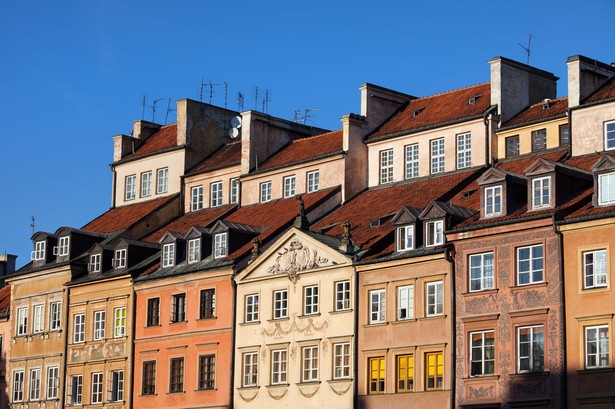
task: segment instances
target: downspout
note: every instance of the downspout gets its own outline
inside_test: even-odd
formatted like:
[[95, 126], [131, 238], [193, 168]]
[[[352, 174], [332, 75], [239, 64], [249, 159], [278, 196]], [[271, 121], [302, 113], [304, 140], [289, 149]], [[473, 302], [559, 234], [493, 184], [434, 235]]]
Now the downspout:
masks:
[[231, 346], [232, 350], [230, 355], [231, 359], [230, 368], [231, 366], [230, 379], [230, 385], [229, 408], [234, 408], [234, 385], [235, 373], [236, 339], [236, 324], [237, 294], [237, 285], [234, 279], [235, 274], [234, 267], [232, 270], [233, 272], [230, 278], [233, 292], [233, 296], [232, 301], [233, 301], [232, 310], [232, 322], [231, 331], [232, 335]]
[[70, 297], [70, 287], [66, 286], [66, 299], [65, 303], [66, 307], [65, 318], [65, 328], [63, 331], [65, 339], [64, 344], [64, 348], [63, 367], [64, 367], [62, 383], [62, 395], [60, 399], [60, 407], [64, 408], [65, 406], [67, 379], [67, 365], [68, 341], [68, 333], [70, 313], [69, 303]]
[[132, 392], [129, 396], [128, 408], [133, 408], [134, 394], [137, 389], [137, 385], [135, 385], [135, 373], [134, 369], [135, 365], [135, 354], [136, 344], [135, 340], [136, 328], [136, 318], [137, 314], [136, 309], [136, 293], [134, 285], [134, 281], [131, 278], [132, 297], [132, 315], [131, 344], [130, 369], [129, 367], [130, 372], [132, 388]]
[[451, 291], [451, 348], [451, 393], [450, 408], [455, 409], [456, 393], [456, 315], [456, 310], [455, 271], [454, 248], [449, 248], [445, 250], [445, 258], [450, 264], [451, 277], [450, 281]]
[[[562, 333], [562, 350], [566, 352], [567, 340], [566, 320], [565, 289], [564, 253], [563, 240], [563, 236], [556, 223], [556, 216], [555, 212], [552, 216], [553, 230], [558, 238], [559, 264], [560, 284], [560, 314]], [[562, 356], [562, 376], [561, 383], [564, 406], [567, 399], [567, 355], [565, 352]]]
[[116, 201], [116, 189], [117, 177], [117, 173], [115, 169], [115, 166], [111, 165], [112, 175], [112, 199], [111, 208], [115, 207]]
[[353, 266], [354, 276], [354, 328], [353, 332], [355, 336], [353, 348], [354, 353], [353, 356], [353, 408], [355, 409], [359, 408], [358, 401], [358, 354], [359, 356], [358, 348], [359, 344], [358, 339], [358, 324], [359, 312], [358, 314], [359, 306], [359, 274], [357, 271], [355, 266]]

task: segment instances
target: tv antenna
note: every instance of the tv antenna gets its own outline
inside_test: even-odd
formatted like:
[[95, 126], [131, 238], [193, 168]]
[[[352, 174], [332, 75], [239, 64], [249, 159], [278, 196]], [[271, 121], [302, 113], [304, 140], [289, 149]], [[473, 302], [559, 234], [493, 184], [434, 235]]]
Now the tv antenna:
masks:
[[266, 115], [268, 113], [269, 97], [269, 92], [267, 89], [265, 92], [265, 97], [262, 103], [262, 113], [263, 111]]
[[145, 119], [144, 118], [144, 115], [146, 103], [146, 95], [144, 94], [142, 98], [142, 116], [141, 120]]
[[154, 101], [152, 107], [151, 105], [152, 111], [152, 122], [155, 123], [155, 116], [156, 108], [156, 104], [164, 99], [165, 98], [162, 98]]
[[241, 112], [244, 110], [244, 95], [242, 92], [238, 92], [237, 100], [238, 102], [238, 111]]
[[294, 117], [293, 121], [296, 123], [300, 123], [301, 124], [306, 125], [308, 119], [313, 118], [317, 115], [312, 114], [312, 111], [322, 110], [319, 108], [305, 108], [303, 109], [295, 110], [294, 113]]
[[529, 65], [530, 59], [531, 42], [532, 38], [532, 34], [529, 34], [528, 43], [527, 47], [518, 42], [516, 43], [525, 50], [527, 54], [527, 65]]
[[228, 85], [227, 81], [224, 81], [225, 91], [224, 108], [227, 109], [228, 90]]
[[165, 118], [165, 125], [167, 125], [168, 116], [169, 112], [177, 111], [175, 110], [177, 109], [172, 109], [170, 108], [171, 98], [169, 98], [168, 101], [168, 105]]
[[31, 222], [30, 226], [32, 229], [32, 235], [34, 235], [35, 231], [35, 218], [36, 217], [32, 216], [31, 217], [32, 222]]
[[258, 110], [258, 94], [259, 90], [258, 86], [256, 87], [255, 88], [255, 97], [254, 110]]

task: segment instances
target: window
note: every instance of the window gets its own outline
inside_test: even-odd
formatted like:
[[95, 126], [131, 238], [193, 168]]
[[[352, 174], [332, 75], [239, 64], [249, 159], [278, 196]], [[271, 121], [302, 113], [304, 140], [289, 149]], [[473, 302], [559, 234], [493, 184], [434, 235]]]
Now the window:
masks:
[[246, 305], [245, 318], [245, 322], [257, 322], [259, 319], [259, 298], [258, 294], [252, 294], [246, 296]]
[[609, 342], [608, 325], [602, 326], [585, 327], [585, 365], [587, 369], [610, 367], [609, 356]]
[[425, 357], [426, 365], [426, 390], [430, 390], [443, 389], [443, 371], [444, 367], [443, 360], [443, 353], [438, 352], [436, 353], [427, 353]]
[[175, 246], [174, 242], [169, 244], [164, 244], [163, 247], [163, 263], [162, 261], [163, 268], [170, 267], [174, 265], [175, 251]]
[[438, 220], [426, 223], [427, 231], [426, 236], [427, 240], [426, 246], [433, 246], [440, 245], [444, 243], [444, 235], [443, 233], [444, 229], [443, 227], [444, 225], [442, 220]]
[[111, 401], [116, 402], [124, 400], [124, 373], [123, 370], [111, 371]]
[[419, 176], [419, 144], [412, 144], [405, 147], [405, 179], [415, 178]]
[[274, 301], [274, 305], [273, 318], [275, 319], [286, 318], [288, 315], [288, 294], [287, 290], [280, 290], [278, 291], [274, 291], [273, 295]]
[[226, 256], [227, 254], [227, 233], [219, 233], [214, 235], [214, 258], [221, 258]]
[[606, 121], [604, 130], [605, 144], [605, 150], [610, 150], [615, 148], [615, 121], [610, 121], [612, 122], [607, 122]]
[[171, 301], [171, 322], [175, 323], [178, 322], [182, 322], [186, 321], [185, 311], [186, 311], [186, 294], [173, 294]]
[[239, 180], [236, 178], [230, 180], [230, 203], [235, 205], [238, 201], [238, 196]]
[[560, 145], [563, 146], [570, 145], [569, 124], [563, 124], [559, 126], [559, 135]]
[[91, 272], [100, 272], [101, 270], [101, 254], [94, 254], [90, 256], [90, 262], [88, 265], [88, 271]]
[[113, 267], [117, 269], [126, 267], [126, 249], [120, 249], [115, 251], [115, 256], [113, 260]]
[[50, 331], [61, 330], [61, 302], [50, 302], [50, 316], [49, 321], [50, 319], [49, 329]]
[[81, 343], [85, 341], [85, 314], [75, 314], [73, 318], [73, 343]]
[[345, 379], [350, 378], [350, 343], [347, 342], [343, 343], [338, 343], [333, 345], [333, 375], [334, 379]]
[[118, 338], [126, 336], [126, 307], [121, 307], [119, 308], [115, 308], [114, 313], [114, 338]]
[[46, 242], [44, 241], [37, 241], [35, 244], [35, 249], [32, 253], [31, 259], [35, 260], [41, 260], [45, 259], [45, 246]]
[[205, 289], [200, 291], [200, 309], [199, 318], [202, 319], [211, 318], [215, 317], [215, 307], [216, 303], [215, 298], [215, 289]]
[[397, 251], [404, 251], [414, 249], [414, 225], [408, 226], [402, 226], [397, 228]]
[[184, 358], [172, 358], [170, 361], [170, 375], [169, 392], [173, 393], [176, 392], [183, 392], [184, 363]]
[[484, 189], [484, 212], [486, 217], [490, 217], [497, 216], [502, 214], [502, 186], [494, 186], [492, 187], [488, 187]]
[[385, 389], [385, 357], [375, 357], [373, 358], [369, 358], [368, 362], [369, 372], [369, 389], [368, 393], [373, 394], [384, 393]]
[[494, 253], [492, 252], [479, 254], [469, 256], [469, 265], [470, 275], [469, 279], [470, 283], [469, 288], [469, 292], [482, 291], [494, 288]]
[[156, 361], [144, 361], [143, 364], [142, 387], [142, 395], [154, 395], [156, 392]]
[[315, 192], [319, 190], [319, 171], [312, 171], [314, 172], [309, 172], [307, 175], [307, 193], [310, 193]]
[[59, 367], [56, 366], [52, 367], [47, 367], [47, 379], [46, 383], [47, 387], [47, 393], [46, 395], [47, 399], [57, 399], [59, 395]]
[[27, 333], [28, 308], [26, 307], [24, 308], [19, 308], [17, 311], [17, 323], [16, 334], [17, 336], [24, 335]]
[[260, 202], [263, 203], [271, 201], [271, 197], [272, 183], [271, 181], [267, 181], [260, 184]]
[[286, 198], [294, 196], [296, 191], [296, 177], [294, 176], [284, 177], [284, 198]]
[[598, 250], [596, 251], [584, 252], [583, 255], [584, 288], [586, 289], [590, 288], [607, 287], [606, 250]]
[[201, 240], [199, 239], [193, 239], [188, 241], [188, 264], [195, 263], [199, 261], [200, 261], [200, 248]]
[[287, 350], [272, 350], [271, 353], [271, 385], [281, 384], [285, 384], [287, 376]]
[[318, 381], [319, 356], [318, 355], [319, 347], [317, 346], [302, 347], [302, 373], [301, 382], [311, 382]]
[[222, 205], [223, 201], [223, 185], [221, 181], [219, 181], [211, 184], [210, 189], [211, 198], [210, 199], [210, 206], [213, 207], [217, 207]]
[[72, 375], [71, 378], [71, 392], [70, 396], [71, 400], [70, 405], [82, 405], [83, 379], [82, 375]]
[[70, 236], [63, 236], [65, 237], [60, 237], [58, 242], [57, 253], [58, 256], [65, 256], [69, 255], [69, 250]]
[[520, 152], [519, 135], [515, 135], [515, 136], [506, 137], [505, 140], [506, 154], [505, 152], [506, 158], [507, 158], [519, 155]]
[[191, 187], [191, 211], [195, 211], [199, 210], [203, 208], [203, 186], [199, 186], [195, 187]]
[[532, 152], [536, 151], [543, 150], [547, 148], [547, 138], [546, 129], [539, 129], [541, 130], [536, 130], [531, 132], [532, 146]]
[[141, 174], [141, 197], [146, 197], [151, 195], [152, 176], [152, 172], [148, 171]]
[[350, 309], [350, 280], [340, 281], [335, 283], [336, 292], [335, 295], [335, 310], [338, 311]]
[[304, 314], [307, 315], [313, 314], [317, 314], [319, 310], [318, 307], [318, 294], [319, 290], [318, 286], [309, 286], [304, 288]]
[[408, 285], [406, 286], [401, 286], [397, 288], [397, 298], [398, 296], [397, 304], [397, 319], [399, 320], [410, 319], [414, 318], [414, 285]]
[[209, 389], [213, 389], [215, 385], [215, 355], [203, 355], [199, 357], [199, 375], [198, 386], [200, 390]]
[[257, 386], [258, 368], [258, 356], [257, 352], [243, 353], [243, 365], [242, 387], [250, 387]]
[[467, 168], [471, 166], [471, 133], [466, 133], [457, 135], [457, 169]]
[[444, 314], [443, 295], [443, 284], [442, 280], [437, 282], [426, 283], [426, 316], [435, 316]]
[[430, 141], [431, 145], [431, 172], [432, 174], [444, 172], [444, 159], [445, 161], [444, 152], [444, 138], [440, 138]]
[[36, 401], [40, 400], [41, 376], [41, 368], [31, 369], [30, 372], [29, 395], [29, 401]]
[[13, 371], [13, 402], [23, 402], [24, 371], [23, 370]]
[[126, 201], [135, 199], [136, 193], [136, 175], [130, 175], [125, 177], [125, 199]]
[[401, 355], [397, 356], [397, 392], [409, 392], [413, 391], [414, 363], [414, 356], [410, 354], [408, 355]]
[[599, 205], [605, 205], [615, 203], [615, 172], [610, 172], [612, 173], [607, 173], [598, 175], [599, 201], [598, 199]]
[[536, 326], [522, 327], [518, 328], [518, 344], [517, 348], [518, 362], [518, 372], [540, 372], [544, 371], [544, 329], [543, 325], [538, 325]]
[[470, 333], [470, 338], [471, 350], [470, 354], [471, 366], [471, 376], [475, 376], [494, 375], [494, 332], [493, 330]]
[[91, 398], [91, 403], [94, 404], [102, 403], [103, 399], [103, 372], [97, 373], [92, 373]]
[[105, 311], [94, 311], [94, 335], [93, 340], [103, 340], [105, 337]]
[[543, 280], [543, 245], [535, 245], [533, 246], [522, 247], [517, 249], [517, 285], [524, 285], [542, 282]]
[[551, 178], [549, 177], [543, 177], [541, 178], [536, 178], [532, 180], [532, 208], [535, 209], [540, 208], [547, 207], [551, 206], [550, 182]]
[[157, 192], [158, 194], [162, 193], [166, 193], [168, 190], [168, 168], [157, 169]]
[[370, 309], [370, 315], [369, 322], [370, 324], [377, 323], [381, 323], [385, 321], [385, 313], [386, 309], [385, 304], [385, 291], [386, 290], [382, 289], [375, 290], [369, 291]]
[[34, 308], [33, 327], [33, 331], [34, 333], [43, 332], [44, 330], [44, 305], [35, 305]]
[[386, 150], [380, 151], [380, 184], [389, 183], [393, 181], [393, 149]]
[[146, 323], [148, 327], [151, 326], [155, 326], [159, 325], [159, 316], [160, 298], [149, 298], [147, 304], [147, 319]]

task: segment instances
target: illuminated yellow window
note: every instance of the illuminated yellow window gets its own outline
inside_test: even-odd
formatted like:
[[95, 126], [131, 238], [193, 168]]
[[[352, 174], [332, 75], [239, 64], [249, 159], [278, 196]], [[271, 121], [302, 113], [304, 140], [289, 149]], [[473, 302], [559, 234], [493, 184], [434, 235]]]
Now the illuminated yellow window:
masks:
[[384, 357], [378, 357], [369, 359], [370, 377], [369, 394], [384, 393], [385, 387], [385, 361]]
[[414, 359], [413, 355], [401, 355], [397, 357], [397, 386], [399, 392], [407, 392], [413, 390]]
[[430, 353], [426, 354], [427, 371], [426, 372], [427, 377], [426, 382], [426, 389], [428, 390], [443, 389], [443, 353], [439, 352], [437, 353]]
[[115, 311], [114, 335], [114, 337], [124, 337], [126, 334], [126, 310], [125, 306], [120, 308], [116, 308]]

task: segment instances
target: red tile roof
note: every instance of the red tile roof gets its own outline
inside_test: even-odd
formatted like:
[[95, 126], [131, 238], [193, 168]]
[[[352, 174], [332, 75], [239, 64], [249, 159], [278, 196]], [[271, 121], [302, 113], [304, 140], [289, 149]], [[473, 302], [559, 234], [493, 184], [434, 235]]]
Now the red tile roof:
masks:
[[193, 174], [203, 172], [207, 170], [235, 165], [241, 163], [241, 141], [237, 141], [225, 145], [220, 148], [210, 156], [195, 166], [188, 174]]
[[305, 161], [310, 159], [314, 159], [338, 152], [343, 151], [343, 131], [339, 130], [323, 134], [299, 139], [293, 141], [259, 165], [259, 170], [270, 169], [282, 166]]
[[[490, 106], [490, 83], [485, 83], [418, 99], [409, 102], [388, 120], [368, 136], [368, 141], [382, 139], [389, 135], [401, 133], [409, 133], [457, 122], [481, 116]], [[476, 98], [473, 104], [468, 103], [471, 98]]]
[[583, 100], [583, 104], [598, 102], [605, 100], [614, 99], [615, 97], [615, 76], [606, 83], [584, 101]]
[[530, 106], [502, 125], [501, 128], [506, 128], [524, 125], [540, 121], [544, 121], [561, 117], [566, 115], [568, 108], [568, 100], [567, 96], [562, 98], [553, 99], [548, 102], [548, 108], [544, 110], [545, 102], [540, 102]]
[[10, 310], [11, 298], [11, 287], [10, 285], [6, 285], [0, 289], [0, 316], [8, 314]]
[[558, 148], [548, 151], [544, 151], [518, 157], [511, 160], [503, 161], [495, 165], [497, 168], [505, 171], [523, 175], [526, 169], [537, 160], [541, 158], [555, 162], [559, 162], [567, 156], [568, 152], [567, 148]]
[[171, 148], [177, 146], [177, 124], [169, 124], [171, 125], [164, 126], [148, 138], [132, 153], [123, 157], [122, 160], [144, 156]]

